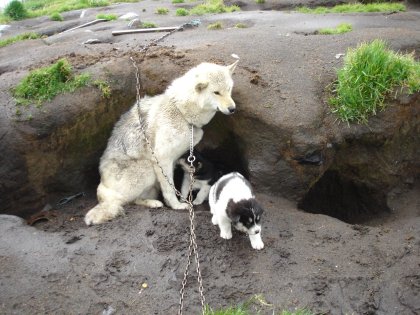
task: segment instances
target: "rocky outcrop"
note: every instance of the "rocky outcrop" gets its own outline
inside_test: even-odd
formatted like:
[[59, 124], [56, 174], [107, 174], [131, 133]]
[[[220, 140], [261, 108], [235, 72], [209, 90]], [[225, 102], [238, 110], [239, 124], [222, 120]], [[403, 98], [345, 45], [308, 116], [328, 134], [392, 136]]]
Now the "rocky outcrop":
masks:
[[1, 212], [24, 216], [41, 210], [45, 204], [49, 194], [57, 192], [69, 192], [82, 189], [96, 184], [98, 176], [97, 171], [98, 161], [114, 123], [121, 113], [133, 103], [135, 87], [133, 76], [127, 76], [124, 70], [130, 64], [125, 60], [108, 64], [98, 64], [88, 70], [93, 76], [107, 81], [112, 88], [112, 98], [104, 98], [99, 90], [94, 87], [83, 88], [74, 93], [57, 96], [53, 101], [43, 104], [40, 109], [23, 108], [21, 116], [3, 112], [1, 117], [0, 132], [1, 136], [0, 149], [1, 153], [0, 172], [2, 180], [0, 186]]
[[[240, 78], [233, 95], [240, 110], [233, 116], [217, 115], [205, 129], [205, 136], [198, 148], [224, 171], [240, 171], [250, 178], [257, 191], [282, 195], [299, 203], [302, 208], [308, 211], [325, 213], [347, 221], [356, 221], [365, 215], [386, 210], [386, 193], [395, 185], [403, 183], [413, 183], [419, 171], [420, 122], [418, 118], [420, 109], [419, 94], [408, 97], [401, 97], [366, 125], [348, 125], [336, 123], [331, 115], [315, 117], [312, 124], [293, 128], [278, 124], [255, 112], [247, 105], [252, 98]], [[14, 115], [2, 125], [2, 189], [1, 211], [25, 216], [43, 208], [50, 194], [94, 189], [98, 181], [98, 163], [113, 125], [123, 111], [133, 104], [135, 97], [135, 82], [133, 69], [129, 57], [98, 64], [87, 69], [95, 77], [105, 79], [112, 88], [111, 98], [105, 99], [95, 87], [88, 87], [69, 95], [61, 95], [43, 106], [42, 110], [34, 110], [32, 120], [18, 121]], [[168, 49], [158, 49], [149, 54], [145, 60], [137, 59], [141, 63], [142, 91], [151, 94], [161, 93], [170, 81], [179, 75], [187, 64], [195, 64], [181, 53]], [[254, 76], [250, 71], [242, 78], [252, 80]]]

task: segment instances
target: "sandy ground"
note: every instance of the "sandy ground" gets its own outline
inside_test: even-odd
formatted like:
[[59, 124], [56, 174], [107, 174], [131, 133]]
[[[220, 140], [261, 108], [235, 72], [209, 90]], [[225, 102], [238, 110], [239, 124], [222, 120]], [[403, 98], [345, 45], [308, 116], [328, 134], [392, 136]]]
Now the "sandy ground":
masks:
[[[263, 221], [264, 251], [253, 251], [246, 235], [235, 233], [232, 240], [226, 241], [219, 237], [217, 227], [212, 225], [207, 205], [196, 208], [196, 231], [206, 302], [214, 308], [240, 303], [258, 295], [262, 295], [268, 304], [255, 303], [254, 308], [264, 314], [274, 314], [282, 309], [307, 308], [319, 314], [420, 314], [420, 186], [415, 185], [394, 190], [388, 199], [392, 212], [360, 225], [350, 225], [330, 217], [302, 212], [291, 201], [269, 194], [257, 196], [266, 209]], [[51, 209], [32, 221], [33, 227], [16, 216], [0, 216], [0, 314], [177, 314], [179, 293], [187, 258], [189, 217], [187, 212], [167, 209], [151, 210], [136, 206], [126, 206], [126, 215], [104, 225], [88, 227], [83, 223], [83, 215], [97, 203], [93, 189], [83, 196], [63, 206], [56, 205], [65, 195], [51, 197]], [[234, 43], [231, 48], [220, 42], [220, 34], [207, 32], [203, 42], [204, 29], [180, 32], [167, 39], [164, 43], [182, 49], [196, 49], [207, 56], [216, 50], [219, 56], [228, 56], [239, 46], [253, 55], [245, 64], [267, 74], [266, 81], [277, 80], [268, 69], [274, 65], [255, 61], [269, 59], [291, 64], [288, 80], [281, 81], [290, 95], [301, 95], [302, 90], [292, 84], [300, 73], [289, 51], [313, 57], [313, 63], [330, 71], [336, 64], [335, 54], [344, 51], [349, 44], [378, 35], [394, 39], [393, 46], [409, 48], [418, 33], [418, 12], [390, 15], [357, 15], [318, 17], [271, 11], [253, 11], [220, 16], [209, 16], [202, 19], [204, 25], [221, 19], [230, 26], [243, 21], [252, 26], [259, 20], [258, 28], [248, 28], [248, 37], [235, 34], [228, 28], [223, 35], [225, 40]], [[42, 52], [45, 60], [74, 51], [79, 54], [106, 58], [111, 49], [108, 43], [96, 45], [80, 45], [93, 36], [90, 32], [53, 36], [32, 44], [34, 57], [47, 44], [52, 48]], [[42, 63], [23, 49], [0, 50], [0, 71], [6, 74], [1, 78], [12, 81], [14, 70]], [[347, 37], [326, 40], [309, 35], [315, 28], [333, 25], [343, 20], [352, 22], [355, 32]], [[200, 303], [194, 269], [188, 280], [184, 314], [200, 314]], [[104, 41], [112, 39], [115, 51], [135, 48], [160, 35], [151, 35], [146, 41], [108, 36], [98, 37]], [[49, 26], [47, 20], [25, 21], [17, 32]], [[282, 44], [276, 52], [265, 50], [264, 31]], [[186, 21], [156, 16], [159, 25], [166, 26]], [[131, 8], [115, 6], [104, 11], [125, 12]], [[97, 25], [94, 35], [102, 35], [108, 26]], [[315, 89], [310, 78], [302, 78], [302, 84]], [[152, 2], [147, 12], [152, 12], [160, 3]], [[409, 31], [402, 27], [411, 23], [414, 27]], [[25, 48], [24, 44], [17, 44], [16, 48]], [[386, 24], [393, 25], [393, 29], [385, 28]]]

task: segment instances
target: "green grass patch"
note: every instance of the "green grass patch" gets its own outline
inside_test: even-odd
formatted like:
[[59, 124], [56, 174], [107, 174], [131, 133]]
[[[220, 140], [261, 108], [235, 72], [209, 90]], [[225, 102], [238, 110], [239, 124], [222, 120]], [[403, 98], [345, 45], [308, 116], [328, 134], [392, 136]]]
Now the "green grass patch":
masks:
[[374, 115], [385, 108], [385, 100], [398, 88], [406, 88], [408, 93], [412, 93], [420, 91], [420, 62], [415, 61], [413, 54], [406, 55], [394, 52], [388, 48], [384, 41], [380, 40], [375, 40], [370, 43], [362, 43], [357, 48], [349, 49], [344, 60], [344, 66], [337, 71], [338, 79], [333, 85], [333, 90], [334, 96], [329, 101], [333, 112], [337, 114], [340, 120], [347, 122], [367, 123], [370, 116]]
[[244, 315], [259, 314], [292, 315], [315, 315], [315, 314], [305, 309], [297, 309], [293, 311], [289, 311], [285, 310], [281, 311], [275, 310], [278, 308], [273, 305], [268, 303], [265, 298], [262, 294], [256, 294], [250, 298], [239, 305], [221, 309], [213, 310], [210, 306], [206, 305], [204, 315]]
[[264, 4], [265, 2], [265, 0], [255, 0], [257, 4]]
[[218, 30], [223, 29], [223, 24], [220, 22], [214, 22], [216, 23], [212, 23], [207, 26], [207, 29], [210, 30]]
[[169, 13], [169, 9], [167, 8], [161, 7], [163, 8], [157, 8], [156, 10], [156, 14], [165, 15]]
[[[204, 315], [250, 315], [255, 314], [254, 312], [250, 312], [248, 303], [245, 303], [235, 307], [230, 307], [223, 309], [213, 310], [208, 305], [205, 309]], [[299, 309], [295, 311], [288, 311], [284, 310], [277, 313], [272, 312], [274, 313], [272, 314], [285, 315], [314, 315], [314, 313], [304, 309]], [[258, 311], [257, 314], [261, 314]]]
[[57, 12], [54, 12], [54, 13], [50, 15], [50, 19], [53, 21], [62, 21], [64, 20], [61, 14]]
[[174, 4], [183, 3], [186, 1], [184, 0], [172, 0], [173, 5]]
[[300, 7], [297, 11], [301, 13], [319, 14], [334, 13], [361, 13], [366, 12], [364, 13], [371, 12], [394, 12], [405, 11], [406, 9], [405, 4], [399, 3], [383, 2], [385, 3], [372, 3], [364, 4], [358, 3], [337, 5], [333, 7], [317, 7], [313, 9], [306, 7]]
[[285, 311], [285, 310], [279, 313], [279, 315], [313, 315], [315, 314], [307, 310], [303, 309], [297, 309], [299, 310], [291, 311]]
[[248, 26], [246, 24], [242, 23], [238, 23], [233, 27], [238, 28], [247, 28]]
[[190, 14], [188, 10], [184, 8], [178, 8], [176, 11], [176, 16], [188, 16]]
[[28, 76], [23, 79], [13, 90], [13, 95], [16, 99], [18, 104], [27, 105], [31, 103], [35, 103], [39, 106], [45, 101], [53, 99], [57, 94], [67, 92], [72, 92], [78, 88], [87, 85], [90, 80], [90, 76], [87, 74], [83, 74], [75, 76], [72, 71], [72, 67], [66, 59], [61, 59], [50, 66], [31, 71]]
[[157, 26], [155, 23], [151, 22], [143, 22], [141, 26], [143, 28], [156, 28]]
[[7, 17], [13, 20], [20, 20], [24, 19], [28, 17], [28, 13], [23, 3], [17, 0], [14, 0], [9, 3], [8, 3], [4, 9], [3, 14]]
[[338, 27], [332, 28], [328, 28], [320, 29], [318, 32], [319, 34], [324, 35], [330, 35], [341, 34], [346, 33], [352, 31], [352, 25], [348, 23], [342, 23], [337, 26]]
[[104, 19], [108, 21], [117, 20], [117, 15], [113, 14], [98, 14], [96, 17], [96, 19]]
[[97, 87], [101, 92], [103, 97], [105, 98], [109, 98], [111, 95], [111, 88], [107, 82], [103, 80], [95, 80], [93, 83], [93, 85]]
[[234, 5], [230, 6], [225, 5], [223, 0], [207, 0], [205, 3], [198, 5], [194, 7], [189, 11], [191, 15], [201, 15], [208, 14], [223, 13], [227, 13], [236, 11], [240, 11], [240, 10], [239, 6]]
[[[128, 2], [138, 2], [138, 0], [25, 0], [23, 4], [27, 14], [24, 18], [30, 18], [42, 16], [49, 16], [55, 12], [61, 13], [63, 12], [75, 10], [84, 9], [92, 7], [101, 7], [110, 5], [115, 3]], [[5, 22], [9, 19], [7, 17], [4, 13], [0, 15], [0, 22]]]
[[16, 42], [25, 40], [38, 39], [41, 37], [39, 34], [35, 33], [25, 33], [19, 35], [2, 40], [0, 40], [0, 47], [3, 47], [12, 44]]
[[205, 310], [204, 315], [250, 315], [250, 314], [245, 306], [241, 305], [242, 306], [230, 307], [225, 309], [213, 310], [209, 307], [207, 306]]

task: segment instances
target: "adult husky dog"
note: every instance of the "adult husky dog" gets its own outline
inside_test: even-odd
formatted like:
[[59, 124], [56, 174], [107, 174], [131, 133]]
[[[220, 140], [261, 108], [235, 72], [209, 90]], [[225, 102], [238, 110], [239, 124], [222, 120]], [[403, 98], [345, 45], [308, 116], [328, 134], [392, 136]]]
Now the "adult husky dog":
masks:
[[[234, 113], [235, 109], [235, 104], [231, 97], [233, 84], [232, 75], [238, 61], [228, 66], [222, 66], [210, 63], [202, 63], [189, 71], [181, 77], [173, 81], [163, 94], [152, 97], [146, 97], [141, 100], [138, 107], [136, 103], [128, 112], [124, 114], [116, 124], [100, 162], [99, 168], [101, 179], [97, 192], [99, 204], [90, 210], [85, 217], [86, 225], [99, 224], [112, 219], [124, 212], [123, 205], [132, 202], [152, 208], [163, 207], [162, 202], [156, 199], [161, 190], [166, 205], [174, 209], [186, 209], [188, 204], [179, 202], [172, 187], [174, 166], [176, 162], [189, 147], [190, 141], [190, 129], [192, 124], [194, 131], [194, 146], [202, 139], [203, 133], [202, 127], [208, 123], [218, 110], [227, 115]], [[139, 114], [143, 122], [146, 133], [159, 164], [155, 160], [143, 137], [140, 125]]]

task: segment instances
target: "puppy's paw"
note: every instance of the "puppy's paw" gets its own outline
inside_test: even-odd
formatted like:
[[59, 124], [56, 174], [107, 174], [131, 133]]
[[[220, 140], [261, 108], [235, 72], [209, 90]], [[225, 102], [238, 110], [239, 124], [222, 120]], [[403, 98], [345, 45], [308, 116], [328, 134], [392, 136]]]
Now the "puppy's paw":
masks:
[[264, 244], [261, 240], [260, 242], [251, 242], [252, 247], [257, 250], [260, 250], [264, 248]]
[[224, 239], [231, 239], [232, 237], [232, 232], [230, 231], [221, 231], [220, 233], [220, 237], [222, 237]]
[[217, 219], [215, 215], [213, 215], [212, 218], [212, 224], [214, 225], [218, 225], [218, 223]]
[[264, 248], [264, 244], [260, 236], [258, 235], [250, 235], [251, 246], [255, 249], [258, 250], [260, 250]]

